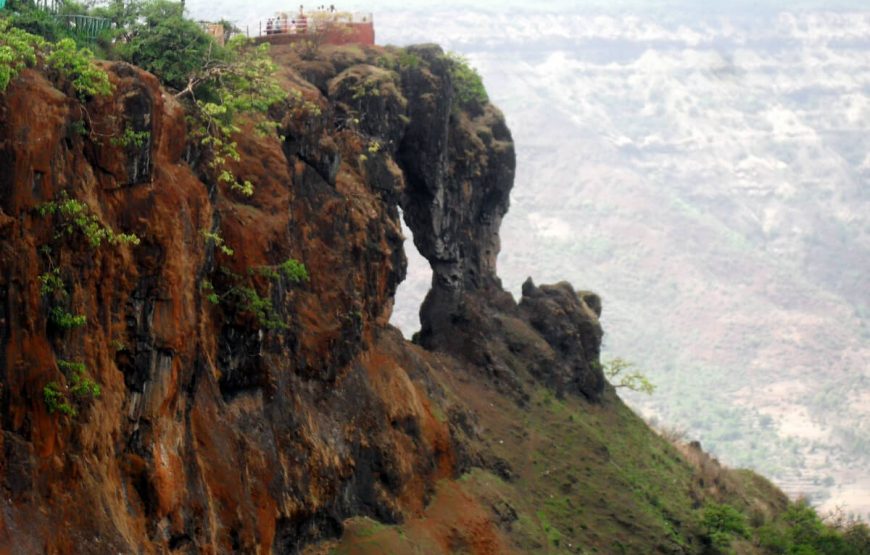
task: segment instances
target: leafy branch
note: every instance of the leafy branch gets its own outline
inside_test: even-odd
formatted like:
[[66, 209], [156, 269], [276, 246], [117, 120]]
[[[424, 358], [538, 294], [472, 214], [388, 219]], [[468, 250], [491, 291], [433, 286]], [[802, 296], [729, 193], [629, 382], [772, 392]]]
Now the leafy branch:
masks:
[[59, 229], [54, 238], [58, 238], [64, 234], [71, 235], [78, 231], [85, 236], [92, 247], [97, 249], [105, 241], [113, 245], [122, 244], [139, 245], [140, 239], [134, 234], [119, 233], [102, 224], [98, 217], [90, 212], [89, 207], [84, 202], [71, 198], [64, 190], [59, 201], [50, 201], [43, 204], [37, 209], [41, 216], [54, 215], [60, 216]]
[[[60, 274], [60, 268], [53, 266], [49, 271], [42, 274], [38, 277], [41, 296], [49, 298], [52, 304], [49, 309], [48, 320], [57, 327], [64, 330], [85, 326], [88, 320], [84, 314], [73, 314], [64, 306], [68, 303], [69, 295]], [[47, 249], [50, 264], [51, 264], [50, 249]]]
[[[139, 245], [140, 239], [134, 234], [118, 233], [103, 224], [84, 202], [72, 198], [63, 190], [59, 200], [46, 202], [36, 209], [41, 216], [52, 216], [56, 218], [56, 229], [54, 240], [80, 233], [92, 248], [99, 248], [103, 243]], [[61, 275], [61, 269], [53, 263], [51, 246], [45, 245], [40, 248], [40, 253], [46, 256], [49, 269], [38, 277], [41, 295], [49, 299], [48, 321], [63, 330], [85, 326], [87, 322], [86, 315], [73, 313], [67, 308], [70, 296]]]
[[[243, 115], [266, 115], [272, 105], [287, 101], [287, 95], [274, 78], [276, 67], [268, 54], [269, 44], [255, 46], [244, 36], [236, 36], [231, 39], [223, 51], [216, 53], [211, 49], [207, 50], [202, 66], [189, 75], [187, 85], [176, 94], [176, 98], [187, 99], [191, 112], [189, 121], [192, 125], [191, 134], [203, 145], [211, 148], [211, 156], [207, 166], [216, 172], [218, 180], [247, 196], [253, 195], [253, 185], [250, 180], [238, 178], [229, 167], [229, 161], [240, 161], [237, 142], [232, 138], [241, 131], [238, 118]], [[279, 123], [266, 118], [257, 123], [257, 130], [261, 133], [276, 129]]]
[[102, 394], [101, 386], [91, 379], [87, 374], [87, 369], [84, 363], [57, 359], [58, 369], [68, 378], [68, 384], [65, 388], [56, 381], [49, 382], [43, 389], [43, 398], [50, 413], [59, 412], [68, 416], [76, 416], [78, 412], [75, 404], [89, 398], [97, 398]]
[[130, 146], [141, 148], [147, 143], [151, 135], [149, 131], [136, 131], [128, 125], [120, 136], [110, 137], [110, 144], [113, 146], [126, 148]]
[[[225, 302], [241, 312], [251, 314], [261, 327], [270, 330], [282, 330], [287, 329], [287, 325], [282, 319], [269, 298], [262, 296], [250, 282], [250, 277], [246, 278], [227, 269], [222, 267], [222, 273], [230, 283], [220, 294], [210, 280], [201, 281], [201, 289], [209, 302], [216, 305]], [[275, 266], [264, 266], [248, 269], [248, 277], [257, 274], [274, 281], [284, 278], [293, 283], [299, 284], [311, 280], [308, 271], [304, 264], [294, 258], [289, 258], [285, 261]]]
[[601, 368], [608, 381], [616, 388], [625, 388], [634, 391], [651, 394], [655, 391], [656, 386], [650, 382], [648, 378], [640, 372], [632, 369], [636, 367], [634, 364], [621, 358], [617, 358], [601, 364]]
[[227, 256], [234, 256], [234, 250], [228, 246], [223, 238], [219, 233], [210, 231], [204, 228], [201, 233], [206, 242], [210, 242], [224, 254]]

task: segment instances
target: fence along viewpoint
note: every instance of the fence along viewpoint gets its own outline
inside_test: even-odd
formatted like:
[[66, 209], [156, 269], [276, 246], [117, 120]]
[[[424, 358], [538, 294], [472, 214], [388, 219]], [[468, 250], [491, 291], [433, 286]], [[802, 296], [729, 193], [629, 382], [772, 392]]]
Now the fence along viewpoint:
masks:
[[322, 6], [307, 13], [301, 4], [297, 12], [277, 12], [275, 16], [259, 23], [255, 40], [275, 44], [286, 44], [302, 40], [316, 40], [320, 43], [333, 45], [354, 44], [374, 45], [375, 41], [374, 21], [372, 13], [358, 13], [336, 10], [333, 4], [328, 7]]

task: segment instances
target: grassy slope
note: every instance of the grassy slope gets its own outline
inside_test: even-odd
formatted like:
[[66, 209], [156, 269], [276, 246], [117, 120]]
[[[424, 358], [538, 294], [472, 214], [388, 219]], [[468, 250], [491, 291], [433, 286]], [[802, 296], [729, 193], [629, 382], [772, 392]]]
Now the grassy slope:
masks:
[[[386, 526], [367, 519], [350, 519], [344, 537], [327, 552], [339, 555], [358, 555], [380, 553], [498, 553], [509, 547], [518, 553], [699, 553], [707, 551], [700, 512], [705, 503], [726, 501], [763, 523], [785, 508], [785, 497], [767, 481], [748, 471], [726, 471], [698, 450], [681, 450], [654, 432], [613, 394], [603, 405], [593, 405], [577, 398], [556, 399], [550, 391], [539, 386], [522, 407], [475, 379], [465, 376], [450, 385], [454, 392], [461, 389], [463, 402], [478, 415], [479, 448], [506, 462], [510, 469], [507, 480], [487, 470], [475, 468], [455, 481], [442, 481], [436, 490], [426, 514], [396, 526]], [[480, 546], [473, 543], [482, 507], [499, 529], [504, 546]], [[747, 541], [740, 552], [757, 552]]]
[[[652, 547], [665, 552], [679, 551], [680, 546], [687, 546], [693, 520], [690, 495], [692, 469], [669, 444], [654, 434], [619, 401], [603, 407], [588, 405], [576, 399], [557, 400], [547, 390], [539, 389], [533, 396], [527, 411], [513, 413], [521, 420], [526, 433], [493, 445], [495, 452], [510, 462], [519, 477], [514, 484], [501, 484], [501, 490], [514, 494], [520, 517], [516, 540], [521, 551], [551, 553], [613, 552], [635, 552]], [[493, 486], [492, 481], [477, 473], [470, 482], [476, 487]], [[512, 412], [495, 409], [491, 416], [508, 415]], [[510, 419], [504, 425], [514, 427]]]

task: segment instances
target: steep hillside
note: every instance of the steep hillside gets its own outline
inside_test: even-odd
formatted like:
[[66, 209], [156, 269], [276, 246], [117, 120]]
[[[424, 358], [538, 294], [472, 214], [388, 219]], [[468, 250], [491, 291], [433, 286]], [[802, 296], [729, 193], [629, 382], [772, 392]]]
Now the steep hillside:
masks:
[[[683, 428], [729, 464], [756, 468], [795, 495], [803, 493], [831, 508], [840, 505], [868, 519], [870, 511], [870, 363], [869, 279], [870, 267], [870, 159], [870, 53], [866, 41], [849, 38], [870, 35], [868, 4], [840, 13], [831, 2], [786, 2], [720, 3], [684, 1], [663, 10], [662, 3], [618, 2], [603, 10], [585, 3], [559, 8], [550, 3], [521, 10], [486, 10], [469, 1], [465, 10], [392, 11], [379, 17], [379, 37], [399, 44], [432, 39], [469, 57], [481, 71], [494, 101], [505, 111], [516, 145], [518, 168], [511, 213], [504, 220], [499, 271], [507, 289], [517, 293], [530, 273], [537, 281], [567, 280], [594, 288], [605, 300], [605, 358], [620, 356], [638, 363], [660, 387], [655, 395], [630, 397], [630, 404], [663, 423]], [[399, 289], [393, 321], [410, 335], [419, 328], [417, 310], [429, 286], [418, 275], [429, 266], [409, 256], [408, 277]]]
[[[237, 137], [240, 160], [229, 167], [255, 186], [250, 198], [226, 184], [204, 162], [207, 148], [191, 137], [183, 108], [150, 74], [124, 63], [105, 63], [115, 93], [82, 102], [56, 74], [25, 70], [0, 97], [0, 404], [2, 415], [0, 545], [9, 553], [294, 553], [305, 550], [362, 553], [704, 552], [745, 536], [745, 552], [759, 552], [769, 536], [789, 540], [785, 496], [755, 475], [723, 471], [694, 447], [682, 455], [627, 410], [604, 380], [599, 362], [601, 301], [594, 293], [576, 292], [568, 283], [538, 287], [528, 280], [519, 304], [503, 291], [495, 271], [500, 226], [513, 182], [514, 152], [510, 134], [497, 108], [462, 93], [451, 61], [435, 45], [404, 49], [325, 49], [303, 61], [289, 46], [273, 50], [291, 101], [272, 109], [280, 124], [275, 133], [259, 134], [251, 121]], [[399, 207], [434, 273], [416, 345], [387, 324], [395, 291], [405, 272]], [[751, 528], [717, 525], [706, 515], [723, 501], [752, 516]]]

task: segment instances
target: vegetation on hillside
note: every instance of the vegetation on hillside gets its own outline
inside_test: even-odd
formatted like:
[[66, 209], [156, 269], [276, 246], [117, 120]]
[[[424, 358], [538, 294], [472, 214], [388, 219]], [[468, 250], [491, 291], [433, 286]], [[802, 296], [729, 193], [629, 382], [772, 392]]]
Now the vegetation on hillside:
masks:
[[[52, 42], [55, 33], [32, 23], [39, 18], [19, 18], [17, 28], [15, 16], [11, 18], [0, 17], [0, 93], [4, 92], [12, 81], [27, 67], [39, 68], [52, 79], [59, 88], [68, 89], [83, 103], [94, 97], [112, 94], [112, 87], [107, 74], [96, 65], [89, 49], [77, 46], [73, 39], [64, 37]], [[97, 248], [103, 243], [139, 243], [135, 235], [115, 232], [90, 211], [86, 203], [70, 198], [64, 191], [60, 200], [45, 203], [37, 210], [41, 216], [54, 218], [55, 232], [50, 242], [41, 246], [40, 251], [49, 269], [39, 277], [40, 294], [46, 300], [47, 324], [61, 336], [71, 330], [85, 326], [87, 322], [86, 315], [72, 312], [72, 300], [60, 267], [55, 264], [61, 245], [71, 236], [82, 236], [92, 248]], [[85, 363], [68, 361], [58, 358], [56, 363], [65, 383], [54, 380], [43, 386], [43, 399], [49, 412], [75, 416], [78, 412], [77, 405], [87, 399], [99, 397], [102, 388], [87, 374]], [[45, 31], [46, 37], [32, 33], [26, 29]], [[61, 349], [67, 347], [63, 341]]]
[[[513, 421], [518, 409], [496, 395], [482, 394], [477, 405], [495, 456], [511, 471], [502, 475], [491, 470], [473, 469], [459, 480], [462, 489], [499, 514], [503, 530], [518, 553], [541, 554], [636, 553], [674, 553], [818, 555], [854, 555], [870, 553], [870, 529], [866, 524], [842, 519], [826, 523], [806, 502], [788, 502], [770, 482], [750, 471], [725, 469], [697, 448], [671, 442], [653, 433], [631, 410], [616, 399], [608, 406], [596, 406], [575, 398], [559, 399], [546, 388], [539, 388], [522, 412], [522, 422]], [[413, 522], [391, 527], [362, 520], [353, 523], [335, 549], [336, 554], [376, 554], [397, 545], [405, 552], [424, 551], [430, 538]]]
[[464, 109], [485, 104], [488, 100], [488, 96], [480, 75], [476, 69], [472, 67], [466, 58], [456, 53], [449, 53], [446, 55], [454, 87], [455, 103], [458, 107]]
[[43, 37], [14, 26], [14, 20], [0, 17], [0, 93], [4, 92], [12, 80], [23, 70], [28, 67], [37, 67], [54, 76], [59, 84], [68, 83], [82, 100], [90, 97], [110, 94], [111, 88], [107, 75], [94, 64], [93, 54], [88, 48], [78, 48], [71, 38], [63, 38], [54, 43]]
[[87, 401], [101, 397], [101, 386], [89, 376], [85, 362], [75, 362], [59, 358], [67, 351], [76, 351], [67, 335], [74, 330], [87, 326], [89, 318], [75, 306], [73, 293], [76, 286], [76, 274], [61, 266], [60, 261], [64, 251], [71, 251], [84, 244], [93, 251], [103, 246], [138, 245], [141, 241], [135, 234], [119, 232], [104, 224], [86, 203], [70, 197], [64, 190], [57, 200], [47, 201], [36, 209], [37, 215], [50, 221], [54, 232], [49, 241], [41, 246], [38, 251], [47, 270], [38, 277], [39, 292], [47, 309], [47, 325], [57, 336], [57, 367], [63, 381], [53, 380], [43, 387], [43, 400], [49, 413], [59, 413], [73, 418]]

